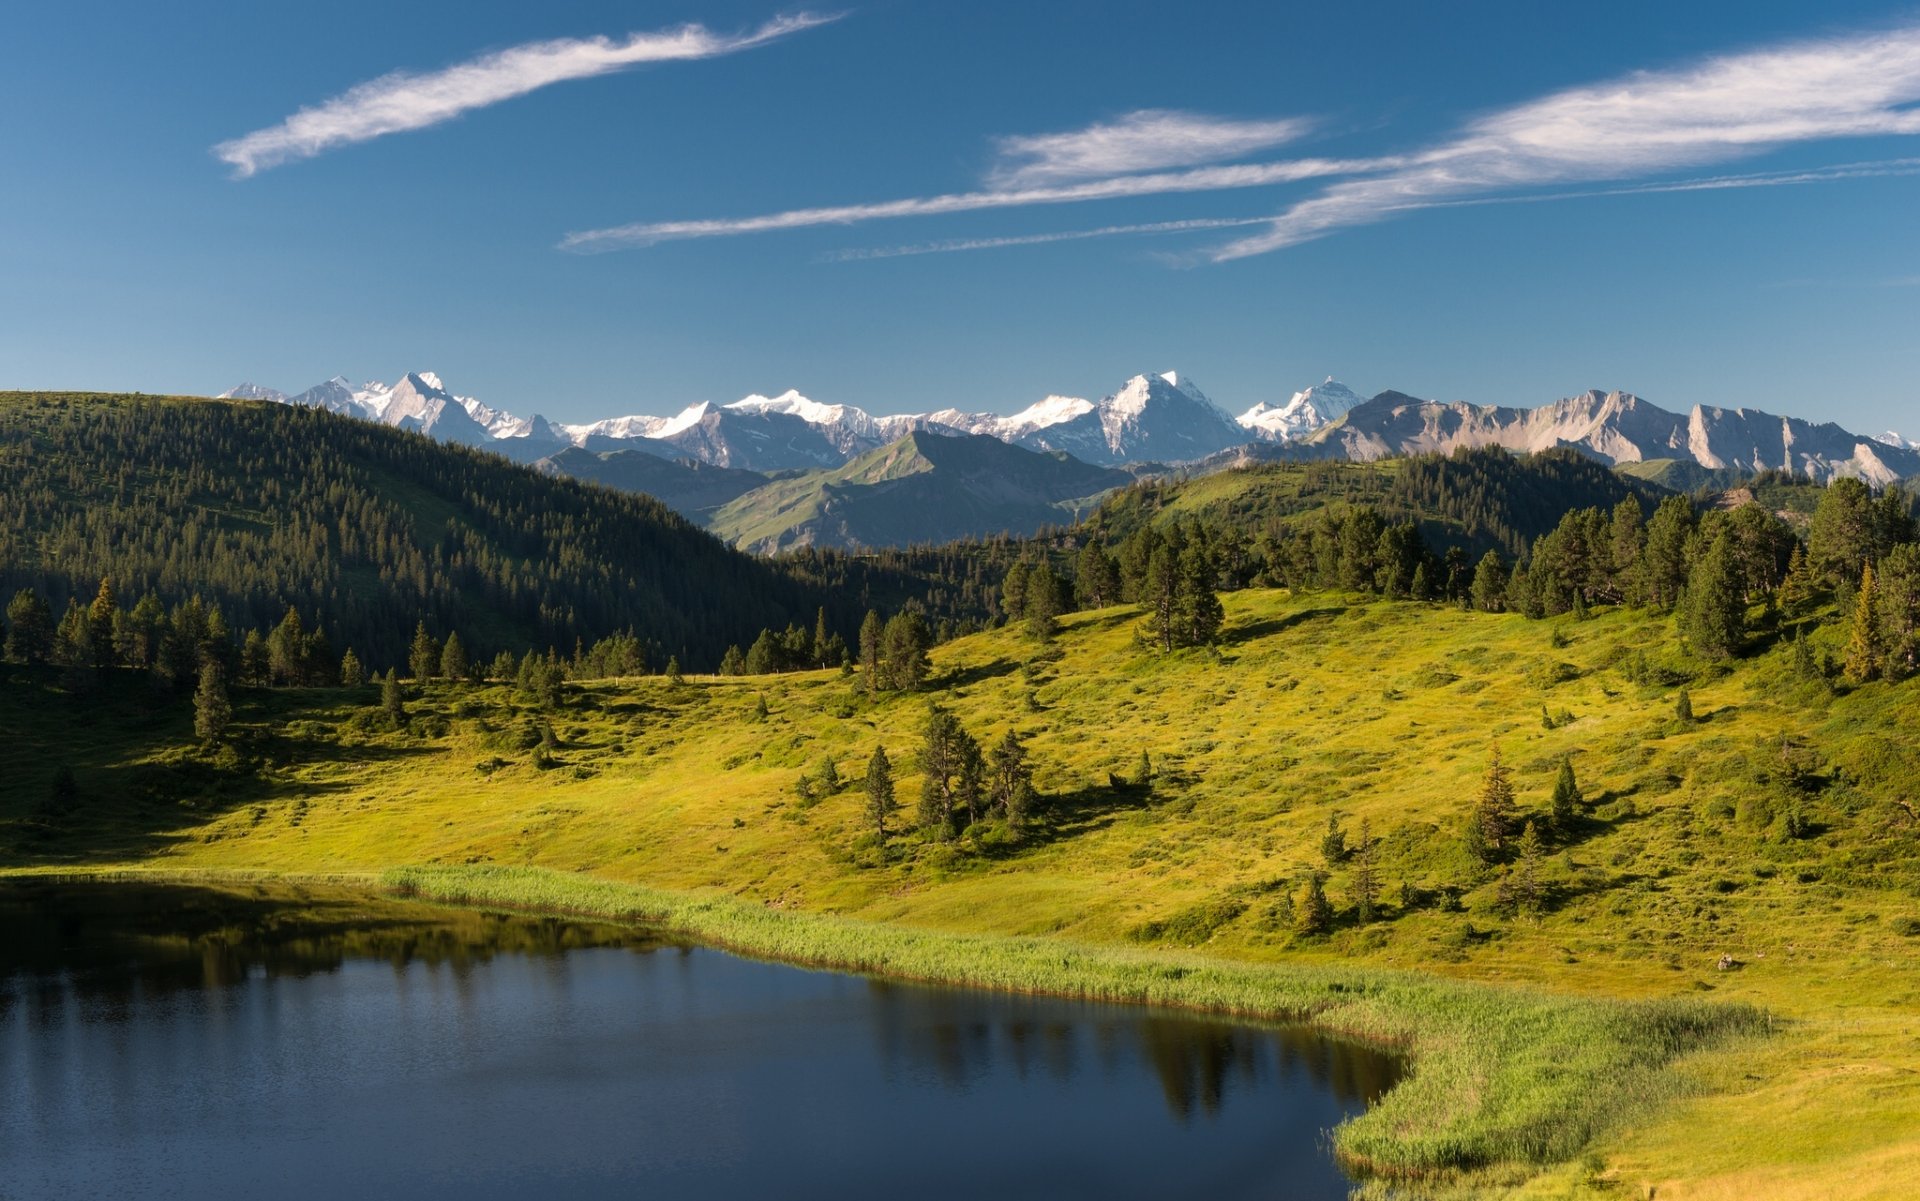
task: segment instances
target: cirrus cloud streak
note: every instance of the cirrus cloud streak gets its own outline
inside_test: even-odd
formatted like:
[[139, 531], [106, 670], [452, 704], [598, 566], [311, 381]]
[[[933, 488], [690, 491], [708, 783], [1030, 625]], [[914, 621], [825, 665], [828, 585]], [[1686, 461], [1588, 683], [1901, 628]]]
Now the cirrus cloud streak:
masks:
[[838, 16], [804, 13], [776, 17], [748, 33], [724, 36], [695, 23], [615, 40], [607, 37], [549, 40], [518, 45], [429, 73], [394, 72], [353, 87], [341, 95], [295, 113], [277, 124], [216, 145], [212, 153], [233, 168], [234, 178], [246, 178], [268, 168], [393, 133], [419, 130], [559, 82], [593, 77], [649, 63], [706, 59], [750, 49], [835, 20]]

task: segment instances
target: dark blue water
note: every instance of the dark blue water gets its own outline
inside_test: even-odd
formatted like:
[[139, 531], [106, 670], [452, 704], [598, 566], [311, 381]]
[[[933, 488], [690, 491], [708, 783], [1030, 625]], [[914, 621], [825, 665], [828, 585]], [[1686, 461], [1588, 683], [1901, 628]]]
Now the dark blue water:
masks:
[[238, 892], [198, 888], [0, 885], [0, 1198], [763, 1198], [1344, 1198], [1348, 1185], [1326, 1152], [1325, 1131], [1390, 1085], [1395, 1067], [1386, 1057], [1287, 1028], [1248, 1026], [1144, 1009], [901, 985], [750, 961], [621, 928], [425, 907], [340, 893]]

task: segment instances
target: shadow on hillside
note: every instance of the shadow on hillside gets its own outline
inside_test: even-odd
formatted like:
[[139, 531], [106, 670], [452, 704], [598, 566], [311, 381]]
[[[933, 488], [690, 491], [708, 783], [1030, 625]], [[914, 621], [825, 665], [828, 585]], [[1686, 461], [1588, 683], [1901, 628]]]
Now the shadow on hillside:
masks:
[[1045, 794], [1036, 812], [1023, 829], [1018, 842], [981, 848], [980, 855], [991, 860], [1007, 859], [1046, 846], [1106, 829], [1122, 816], [1152, 807], [1155, 800], [1152, 789], [1124, 783], [1110, 783]]
[[[288, 769], [330, 764], [375, 766], [434, 754], [432, 746], [383, 740], [344, 745], [331, 739], [344, 694], [235, 690], [236, 722], [224, 748], [210, 753], [197, 748], [189, 698], [157, 694], [139, 673], [115, 673], [86, 694], [75, 695], [49, 687], [52, 677], [0, 688], [0, 723], [13, 732], [11, 753], [0, 755], [0, 867], [74, 866], [148, 858], [196, 838], [209, 822], [254, 807], [254, 822], [287, 823], [301, 816], [284, 802], [314, 802], [352, 790], [350, 781], [290, 780]], [[324, 731], [307, 732], [293, 723], [325, 721]]]
[[1222, 632], [1221, 641], [1229, 645], [1235, 645], [1256, 640], [1280, 633], [1313, 620], [1332, 619], [1344, 614], [1349, 606], [1334, 605], [1302, 610], [1279, 617], [1266, 619], [1239, 626], [1229, 626]]
[[958, 689], [1016, 673], [1020, 668], [1020, 664], [1012, 660], [997, 660], [993, 662], [976, 665], [944, 674], [931, 682], [933, 687], [943, 689]]

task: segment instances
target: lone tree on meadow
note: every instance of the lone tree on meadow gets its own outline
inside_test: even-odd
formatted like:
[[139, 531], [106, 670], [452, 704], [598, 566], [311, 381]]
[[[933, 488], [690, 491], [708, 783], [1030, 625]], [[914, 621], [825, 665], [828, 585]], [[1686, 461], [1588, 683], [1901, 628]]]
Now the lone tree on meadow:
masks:
[[467, 653], [456, 632], [450, 632], [439, 655], [439, 669], [449, 681], [464, 681], [468, 676], [470, 664]]
[[1499, 860], [1513, 829], [1515, 792], [1511, 780], [1511, 771], [1503, 764], [1497, 744], [1492, 750], [1481, 792], [1471, 812], [1467, 826], [1467, 839], [1469, 848], [1480, 862], [1489, 865]]
[[877, 747], [867, 766], [865, 780], [865, 815], [872, 824], [878, 838], [884, 841], [888, 833], [887, 822], [898, 809], [896, 798], [891, 765], [883, 746]]
[[1576, 780], [1570, 757], [1565, 757], [1562, 761], [1551, 798], [1550, 811], [1553, 830], [1564, 838], [1571, 832], [1577, 819], [1578, 808], [1583, 799]]
[[217, 661], [208, 660], [201, 668], [198, 686], [194, 696], [195, 732], [203, 744], [211, 745], [220, 741], [230, 725], [232, 714], [224, 673]]
[[1376, 845], [1371, 833], [1370, 822], [1363, 817], [1354, 854], [1354, 865], [1352, 875], [1352, 887], [1357, 919], [1362, 924], [1371, 923], [1377, 912], [1380, 885], [1376, 864]]
[[934, 703], [929, 705], [919, 760], [923, 780], [918, 815], [921, 826], [942, 840], [952, 837], [956, 810], [965, 807], [971, 819], [975, 818], [984, 769], [978, 745], [951, 712]]
[[1333, 918], [1333, 911], [1325, 891], [1323, 874], [1317, 871], [1308, 874], [1306, 883], [1295, 906], [1295, 928], [1298, 933], [1309, 936], [1323, 935], [1331, 930]]
[[1010, 729], [991, 753], [988, 765], [988, 800], [990, 808], [999, 812], [1010, 826], [1018, 827], [1032, 808], [1035, 796], [1032, 782], [1033, 768], [1016, 731]]
[[382, 711], [392, 729], [399, 729], [406, 724], [405, 698], [395, 669], [389, 668], [382, 682], [381, 697]]

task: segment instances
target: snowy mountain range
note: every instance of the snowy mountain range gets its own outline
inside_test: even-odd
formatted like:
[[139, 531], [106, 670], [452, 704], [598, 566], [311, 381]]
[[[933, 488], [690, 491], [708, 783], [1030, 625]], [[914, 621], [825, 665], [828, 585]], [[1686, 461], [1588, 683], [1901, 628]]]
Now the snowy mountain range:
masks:
[[574, 425], [515, 415], [451, 392], [433, 372], [413, 372], [392, 385], [335, 378], [293, 395], [248, 382], [222, 396], [314, 406], [537, 463], [573, 449], [601, 455], [629, 451], [737, 470], [768, 472], [835, 468], [914, 432], [986, 435], [1033, 452], [1062, 452], [1099, 467], [1133, 463], [1194, 464], [1254, 443], [1255, 457], [1370, 459], [1491, 444], [1528, 452], [1569, 445], [1610, 464], [1664, 460], [1689, 461], [1710, 469], [1786, 469], [1823, 478], [1852, 474], [1879, 485], [1920, 474], [1920, 447], [1895, 434], [1861, 437], [1837, 427], [1745, 409], [1696, 406], [1686, 414], [1671, 413], [1629, 393], [1594, 390], [1530, 409], [1431, 401], [1389, 390], [1366, 400], [1331, 377], [1276, 404], [1260, 403], [1234, 417], [1178, 372], [1138, 375], [1101, 400], [1051, 395], [1012, 415], [945, 409], [928, 413], [876, 416], [850, 405], [819, 403], [795, 391], [719, 404], [701, 401], [670, 417], [631, 415]]

